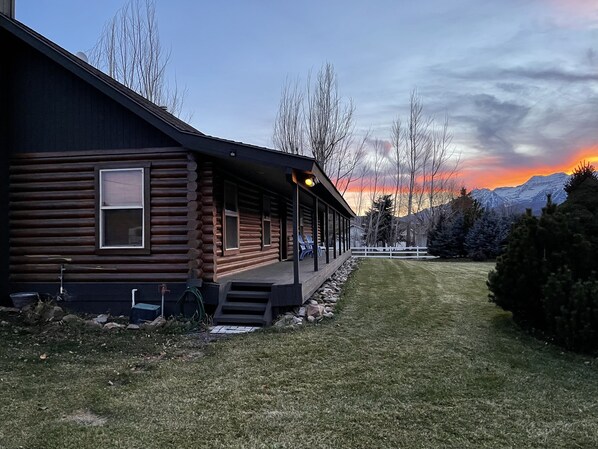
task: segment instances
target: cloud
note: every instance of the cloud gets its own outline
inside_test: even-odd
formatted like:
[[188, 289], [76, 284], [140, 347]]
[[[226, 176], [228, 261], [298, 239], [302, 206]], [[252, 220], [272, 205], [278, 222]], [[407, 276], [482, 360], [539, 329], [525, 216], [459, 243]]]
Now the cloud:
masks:
[[[447, 70], [444, 68], [437, 67], [433, 70], [442, 70], [443, 75], [457, 79], [471, 81], [492, 81], [510, 79], [526, 79], [538, 81], [555, 82], [565, 82], [569, 83], [598, 81], [598, 72], [589, 71], [569, 71], [554, 67], [539, 68], [535, 67], [521, 67], [503, 68], [492, 66], [465, 70]], [[595, 58], [592, 53], [591, 58]], [[588, 54], [585, 58], [590, 58]], [[502, 82], [503, 85], [509, 84]]]
[[474, 131], [475, 146], [482, 154], [493, 154], [503, 160], [514, 162], [521, 162], [521, 155], [516, 153], [516, 138], [530, 111], [530, 107], [525, 105], [510, 101], [502, 101], [492, 94], [476, 94], [462, 97], [463, 107], [467, 112], [458, 116], [457, 120], [463, 124], [468, 124]]
[[516, 68], [503, 70], [500, 73], [501, 77], [505, 76], [510, 77], [528, 78], [533, 80], [552, 81], [572, 83], [579, 82], [598, 81], [598, 73], [588, 72], [579, 72], [567, 71], [557, 68], [551, 68], [541, 69], [533, 68], [520, 67]]

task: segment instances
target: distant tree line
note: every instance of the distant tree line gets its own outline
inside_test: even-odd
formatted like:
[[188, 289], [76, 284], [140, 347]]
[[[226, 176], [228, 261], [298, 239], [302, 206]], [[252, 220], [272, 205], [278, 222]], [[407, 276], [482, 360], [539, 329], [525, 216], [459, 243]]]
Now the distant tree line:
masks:
[[466, 189], [462, 188], [460, 196], [441, 209], [436, 221], [428, 233], [428, 254], [446, 258], [468, 257], [477, 261], [481, 261], [496, 258], [503, 251], [509, 231], [515, 220], [515, 215], [500, 214], [492, 210], [484, 210], [477, 200], [473, 199]]

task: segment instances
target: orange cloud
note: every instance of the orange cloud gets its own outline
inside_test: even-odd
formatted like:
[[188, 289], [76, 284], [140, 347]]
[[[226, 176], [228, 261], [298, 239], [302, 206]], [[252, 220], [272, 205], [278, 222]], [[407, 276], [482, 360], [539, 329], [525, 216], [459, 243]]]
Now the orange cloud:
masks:
[[466, 163], [461, 175], [465, 184], [469, 190], [476, 188], [489, 188], [491, 189], [502, 186], [514, 186], [522, 184], [535, 175], [546, 175], [559, 172], [571, 173], [582, 160], [598, 166], [598, 146], [593, 146], [578, 150], [562, 162], [558, 164], [542, 164], [518, 168], [497, 166], [497, 160], [491, 157], [471, 160]]

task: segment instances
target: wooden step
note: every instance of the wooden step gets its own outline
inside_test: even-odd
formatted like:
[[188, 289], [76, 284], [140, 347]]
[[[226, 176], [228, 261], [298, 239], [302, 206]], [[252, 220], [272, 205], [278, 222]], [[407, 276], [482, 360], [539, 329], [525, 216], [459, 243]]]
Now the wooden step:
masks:
[[241, 290], [248, 291], [246, 290], [257, 291], [270, 291], [273, 284], [271, 283], [258, 282], [244, 281], [232, 281], [230, 289], [232, 291], [237, 290]]
[[263, 315], [241, 314], [222, 314], [217, 318], [218, 325], [229, 324], [242, 324], [263, 326], [265, 324]]
[[230, 312], [234, 313], [237, 312], [251, 312], [260, 313], [263, 315], [266, 310], [267, 303], [249, 302], [235, 302], [227, 301], [222, 305], [222, 310], [223, 314], [227, 314]]
[[236, 300], [264, 300], [266, 303], [270, 296], [270, 291], [246, 291], [248, 290], [240, 291], [232, 291], [232, 290], [227, 293], [227, 300], [233, 299]]

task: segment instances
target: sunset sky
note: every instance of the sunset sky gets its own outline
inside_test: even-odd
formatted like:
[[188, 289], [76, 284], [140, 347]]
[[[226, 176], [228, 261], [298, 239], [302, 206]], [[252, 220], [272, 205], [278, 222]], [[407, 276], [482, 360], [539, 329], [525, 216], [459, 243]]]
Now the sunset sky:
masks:
[[[156, 0], [162, 44], [171, 49], [170, 76], [188, 89], [184, 115], [193, 114], [190, 123], [206, 134], [272, 147], [272, 129], [282, 86], [286, 78], [304, 77], [327, 61], [333, 63], [338, 75], [340, 94], [352, 98], [356, 106], [356, 134], [371, 130], [372, 136], [388, 140], [392, 121], [399, 115], [405, 118], [410, 91], [417, 87], [427, 113], [441, 118], [448, 113], [455, 146], [463, 155], [462, 181], [469, 189], [521, 184], [533, 175], [571, 170], [582, 158], [598, 164], [598, 0], [511, 0], [491, 1], [469, 0], [317, 0], [288, 1], [272, 0], [187, 1]], [[90, 50], [105, 24], [125, 2], [117, 0], [16, 0], [16, 18], [72, 52]]]

